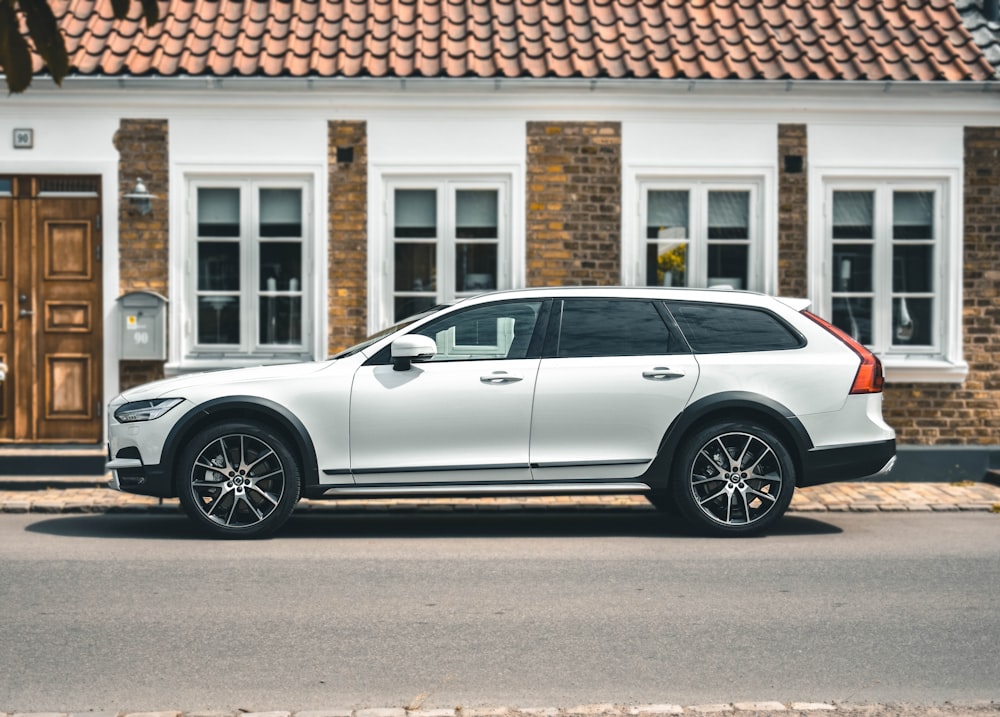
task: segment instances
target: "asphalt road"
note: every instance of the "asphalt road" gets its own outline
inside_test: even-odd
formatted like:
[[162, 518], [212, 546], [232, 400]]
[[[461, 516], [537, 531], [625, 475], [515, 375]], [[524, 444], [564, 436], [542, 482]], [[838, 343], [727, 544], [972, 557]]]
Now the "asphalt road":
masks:
[[933, 703], [1000, 698], [1000, 516], [989, 514], [836, 514], [787, 516], [769, 537], [742, 540], [704, 539], [664, 526], [656, 514], [383, 514], [294, 518], [277, 538], [263, 542], [228, 542], [203, 539], [178, 515], [0, 515], [0, 712], [180, 709], [300, 710], [339, 707], [569, 706], [590, 703], [704, 703], [764, 700]]

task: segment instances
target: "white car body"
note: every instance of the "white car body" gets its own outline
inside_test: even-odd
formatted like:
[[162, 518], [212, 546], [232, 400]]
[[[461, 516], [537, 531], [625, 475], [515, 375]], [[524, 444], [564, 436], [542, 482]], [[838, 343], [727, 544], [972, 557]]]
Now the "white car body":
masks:
[[[182, 447], [202, 429], [221, 421], [250, 420], [270, 427], [286, 443], [300, 475], [296, 496], [325, 497], [402, 494], [566, 493], [627, 491], [654, 494], [669, 484], [674, 456], [694, 428], [714, 417], [755, 416], [790, 451], [797, 485], [861, 477], [887, 468], [894, 455], [894, 431], [881, 419], [881, 367], [876, 391], [850, 393], [859, 371], [858, 350], [801, 312], [806, 303], [746, 292], [679, 289], [564, 288], [499, 292], [469, 299], [418, 320], [349, 355], [327, 361], [178, 376], [128, 390], [109, 404], [109, 464], [116, 489], [162, 496], [178, 495], [192, 468], [176, 464]], [[655, 355], [561, 356], [541, 347], [552, 340], [553, 313], [565, 306], [590, 306], [580, 300], [650, 302], [676, 334], [680, 327], [663, 308], [681, 303], [757, 310], [787, 325], [802, 345], [778, 350], [701, 353], [688, 349]], [[448, 316], [482, 306], [480, 313], [523, 308], [520, 301], [538, 313], [525, 357], [497, 358], [481, 347], [455, 344], [455, 329], [438, 333], [429, 351], [452, 351], [445, 361], [418, 354], [432, 340], [419, 334], [421, 327], [443, 325]], [[119, 410], [173, 398], [181, 400], [153, 420], [118, 421]], [[499, 319], [490, 337], [510, 347], [522, 319]], [[398, 365], [386, 361], [389, 349], [417, 357]]]

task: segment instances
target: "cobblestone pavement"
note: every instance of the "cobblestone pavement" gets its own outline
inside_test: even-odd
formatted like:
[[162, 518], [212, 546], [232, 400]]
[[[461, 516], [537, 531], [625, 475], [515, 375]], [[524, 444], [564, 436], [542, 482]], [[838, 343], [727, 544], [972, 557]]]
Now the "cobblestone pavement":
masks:
[[786, 717], [995, 717], [1000, 714], [1000, 702], [972, 702], [961, 704], [926, 705], [886, 704], [853, 705], [819, 702], [794, 702], [764, 701], [693, 705], [653, 704], [624, 706], [611, 704], [590, 704], [567, 708], [547, 707], [518, 707], [431, 709], [384, 708], [289, 711], [212, 710], [183, 712], [173, 710], [149, 712], [86, 712], [0, 713], [0, 717], [664, 717], [678, 715], [693, 717], [700, 715], [733, 715], [737, 717], [768, 717], [774, 715]]
[[[957, 483], [853, 482], [797, 489], [790, 508], [791, 512], [870, 512], [989, 511], [1000, 514], [1000, 486], [977, 482], [965, 481]], [[176, 499], [165, 500], [117, 492], [107, 488], [99, 477], [87, 486], [85, 481], [54, 478], [49, 481], [42, 479], [11, 479], [3, 481], [0, 490], [0, 513], [44, 513], [135, 512], [174, 511], [179, 506]], [[296, 512], [443, 511], [449, 512], [560, 510], [610, 510], [625, 511], [654, 510], [644, 497], [633, 495], [601, 496], [516, 497], [463, 499], [443, 498], [430, 499], [302, 500], [296, 508]]]

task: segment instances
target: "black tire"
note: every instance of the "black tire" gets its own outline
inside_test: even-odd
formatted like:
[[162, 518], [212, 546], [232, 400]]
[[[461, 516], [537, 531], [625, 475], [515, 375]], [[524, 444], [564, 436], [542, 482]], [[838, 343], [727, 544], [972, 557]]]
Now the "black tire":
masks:
[[704, 533], [721, 536], [746, 536], [758, 534], [774, 524], [786, 511], [791, 501], [796, 481], [794, 461], [783, 441], [769, 429], [749, 421], [725, 421], [708, 425], [691, 435], [678, 453], [671, 481], [672, 494], [681, 513], [691, 524]]
[[265, 426], [253, 422], [227, 421], [207, 427], [194, 435], [180, 455], [176, 470], [177, 489], [181, 504], [188, 516], [202, 528], [216, 536], [230, 538], [258, 538], [270, 535], [286, 522], [299, 498], [301, 471], [298, 461], [283, 437]]

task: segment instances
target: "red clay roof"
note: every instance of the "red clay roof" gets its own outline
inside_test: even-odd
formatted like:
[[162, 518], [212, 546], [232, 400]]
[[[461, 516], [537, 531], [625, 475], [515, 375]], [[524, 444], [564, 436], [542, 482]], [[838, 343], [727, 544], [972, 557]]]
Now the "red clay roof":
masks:
[[[112, 21], [110, 0], [51, 0], [65, 33], [72, 65], [78, 75], [326, 77], [518, 77], [593, 78], [954, 81], [992, 79], [994, 70], [965, 28], [952, 0], [241, 0], [163, 0], [165, 20], [148, 31], [139, 20]], [[140, 3], [133, 3], [134, 18]]]

